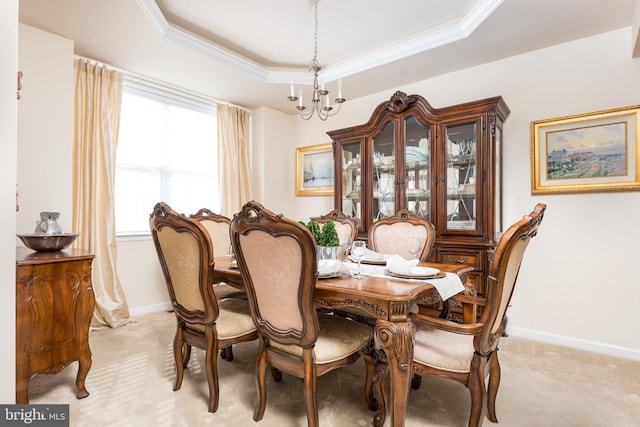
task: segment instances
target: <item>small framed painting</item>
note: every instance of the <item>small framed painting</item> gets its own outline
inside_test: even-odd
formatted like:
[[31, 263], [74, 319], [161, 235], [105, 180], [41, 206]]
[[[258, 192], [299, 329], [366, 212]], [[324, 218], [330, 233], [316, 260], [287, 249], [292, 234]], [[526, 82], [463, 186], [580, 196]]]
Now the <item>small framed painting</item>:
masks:
[[640, 105], [531, 122], [530, 130], [531, 142], [532, 194], [619, 191], [640, 190], [640, 131], [639, 127]]
[[296, 148], [296, 195], [301, 196], [309, 196], [332, 195], [334, 191], [334, 161], [332, 145], [331, 143]]

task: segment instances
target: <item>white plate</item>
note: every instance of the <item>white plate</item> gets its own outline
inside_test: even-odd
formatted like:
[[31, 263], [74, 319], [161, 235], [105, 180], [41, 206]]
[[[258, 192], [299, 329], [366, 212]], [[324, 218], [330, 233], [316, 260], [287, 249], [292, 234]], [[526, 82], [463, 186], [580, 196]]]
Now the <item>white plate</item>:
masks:
[[378, 265], [386, 265], [386, 261], [390, 258], [390, 255], [384, 254], [379, 254], [377, 255], [370, 255], [361, 260], [361, 263], [365, 264]]
[[328, 279], [335, 278], [339, 276], [340, 276], [340, 272], [336, 272], [332, 273], [319, 274], [317, 279]]
[[384, 259], [378, 259], [380, 258], [373, 259], [369, 258], [369, 259], [366, 258], [362, 260], [361, 261], [362, 264], [379, 265], [386, 265], [386, 260]]
[[236, 269], [238, 268], [237, 259], [236, 261], [235, 259], [231, 261], [228, 267], [231, 268]]
[[391, 275], [396, 277], [411, 278], [432, 278], [437, 276], [440, 274], [440, 270], [435, 268], [427, 267], [412, 267], [409, 273], [405, 272], [399, 272], [391, 270], [386, 270]]

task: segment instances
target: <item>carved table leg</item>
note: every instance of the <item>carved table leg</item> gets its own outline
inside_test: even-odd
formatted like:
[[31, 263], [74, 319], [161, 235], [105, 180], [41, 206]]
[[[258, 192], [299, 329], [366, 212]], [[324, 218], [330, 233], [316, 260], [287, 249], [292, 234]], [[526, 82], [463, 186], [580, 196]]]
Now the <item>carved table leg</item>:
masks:
[[375, 391], [378, 398], [376, 401], [376, 408], [369, 408], [378, 411], [374, 417], [373, 424], [374, 427], [381, 427], [384, 425], [387, 411], [389, 395], [389, 372], [386, 354], [381, 350], [373, 352], [375, 362], [373, 380]]
[[392, 427], [400, 427], [404, 426], [405, 415], [412, 373], [412, 363], [415, 328], [411, 321], [393, 322], [382, 320], [377, 320], [375, 333], [380, 347], [384, 350], [388, 362], [389, 376], [389, 407]]

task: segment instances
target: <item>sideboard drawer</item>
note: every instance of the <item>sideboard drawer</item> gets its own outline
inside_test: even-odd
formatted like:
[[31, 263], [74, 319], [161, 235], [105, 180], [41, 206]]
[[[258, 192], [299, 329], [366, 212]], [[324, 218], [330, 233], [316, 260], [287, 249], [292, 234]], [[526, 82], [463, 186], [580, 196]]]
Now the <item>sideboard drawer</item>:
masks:
[[441, 251], [441, 258], [440, 262], [447, 264], [455, 264], [472, 266], [478, 269], [481, 269], [481, 255], [477, 252], [449, 252]]

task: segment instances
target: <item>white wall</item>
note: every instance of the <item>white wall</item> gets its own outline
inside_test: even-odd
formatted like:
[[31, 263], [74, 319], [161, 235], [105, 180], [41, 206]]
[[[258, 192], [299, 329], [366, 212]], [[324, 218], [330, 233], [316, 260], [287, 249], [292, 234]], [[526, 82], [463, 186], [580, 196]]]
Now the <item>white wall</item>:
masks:
[[17, 101], [16, 97], [18, 62], [18, 0], [0, 2], [0, 55], [2, 59], [0, 63], [0, 145], [2, 149], [0, 160], [0, 241], [4, 243], [0, 244], [0, 274], [2, 278], [0, 289], [0, 337], [3, 344], [0, 349], [0, 362], [2, 366], [2, 381], [0, 381], [0, 402], [7, 404], [15, 403], [15, 297], [15, 247], [14, 242], [16, 230], [15, 209], [17, 133]]
[[[631, 29], [623, 29], [457, 72], [398, 88], [403, 91], [422, 95], [436, 108], [502, 94], [511, 111], [504, 128], [504, 222], [508, 225], [530, 211], [537, 201], [547, 203], [548, 209], [538, 237], [534, 239], [526, 256], [509, 313], [509, 331], [513, 334], [623, 355], [640, 359], [640, 334], [634, 333], [636, 307], [640, 294], [635, 268], [637, 261], [637, 243], [640, 239], [640, 192], [532, 196], [530, 190], [530, 121], [640, 104], [640, 59], [631, 59]], [[319, 132], [329, 126], [334, 129], [366, 122], [374, 107], [394, 94], [394, 89], [363, 98], [348, 101], [342, 114], [319, 125], [322, 129], [301, 127], [297, 142], [289, 150], [305, 141], [317, 143]], [[311, 215], [318, 212], [299, 197], [292, 203], [291, 210]]]
[[[72, 199], [73, 141], [73, 41], [21, 24], [19, 28], [19, 68], [24, 72], [22, 96], [18, 110], [18, 188], [20, 195], [20, 210], [17, 215], [17, 233], [32, 233], [35, 229], [35, 221], [39, 219], [39, 213], [43, 211], [55, 211], [61, 213], [59, 222], [65, 232], [72, 232]], [[18, 245], [23, 244], [14, 237]]]
[[263, 107], [256, 110], [253, 115], [254, 120], [253, 151], [255, 180], [254, 185], [258, 190], [254, 195], [254, 199], [264, 204], [266, 208], [278, 213], [282, 213], [291, 218], [298, 220], [309, 220], [309, 211], [315, 215], [328, 212], [333, 206], [333, 199], [329, 197], [303, 197], [301, 205], [295, 195], [296, 185], [296, 152], [295, 147], [319, 144], [329, 142], [327, 135], [319, 134], [321, 139], [317, 139], [318, 133], [314, 134], [314, 137], [301, 140], [298, 135], [299, 118], [268, 108]]
[[[118, 238], [117, 267], [118, 275], [132, 316], [171, 308], [163, 275], [151, 237], [143, 238]], [[149, 213], [154, 208], [150, 206]]]

